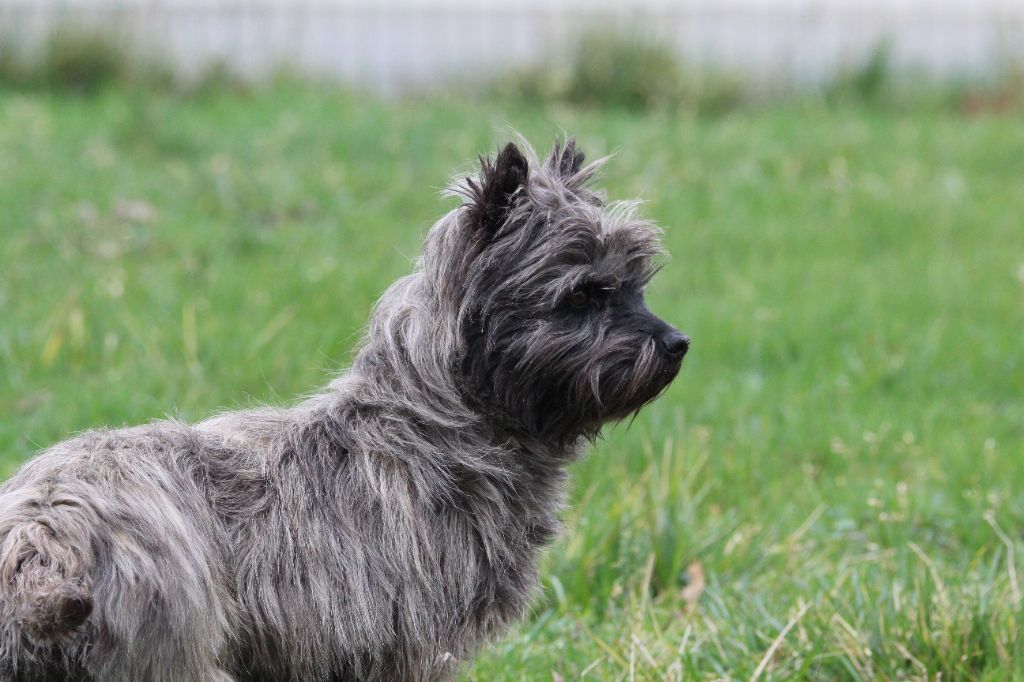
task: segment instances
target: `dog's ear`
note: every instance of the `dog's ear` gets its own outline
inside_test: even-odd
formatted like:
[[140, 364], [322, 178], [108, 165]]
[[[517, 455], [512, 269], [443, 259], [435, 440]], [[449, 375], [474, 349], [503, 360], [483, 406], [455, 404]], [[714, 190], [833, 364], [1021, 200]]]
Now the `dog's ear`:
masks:
[[568, 178], [578, 173], [581, 169], [585, 156], [583, 152], [579, 150], [576, 144], [575, 138], [570, 137], [563, 146], [560, 142], [556, 141], [549, 162], [550, 167], [557, 172], [557, 174], [564, 178]]
[[481, 168], [479, 183], [471, 178], [468, 182], [471, 192], [469, 207], [472, 219], [476, 227], [494, 231], [503, 224], [518, 195], [524, 192], [529, 174], [529, 165], [526, 158], [515, 144], [510, 142], [498, 154], [493, 162], [488, 158], [480, 158]]

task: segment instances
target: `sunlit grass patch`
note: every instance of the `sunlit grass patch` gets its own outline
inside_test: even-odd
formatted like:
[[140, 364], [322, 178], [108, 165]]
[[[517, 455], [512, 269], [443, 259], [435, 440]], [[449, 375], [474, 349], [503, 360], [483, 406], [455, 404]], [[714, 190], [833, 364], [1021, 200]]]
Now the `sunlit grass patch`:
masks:
[[437, 195], [453, 168], [492, 148], [510, 124], [540, 146], [569, 129], [592, 158], [615, 151], [603, 182], [612, 198], [644, 197], [646, 212], [664, 226], [671, 259], [650, 288], [650, 306], [695, 338], [677, 384], [629, 426], [613, 428], [576, 467], [564, 538], [545, 557], [543, 584], [530, 619], [465, 670], [467, 679], [936, 679], [1012, 679], [1022, 676], [1021, 594], [1024, 515], [1024, 357], [1019, 340], [1024, 323], [1023, 131], [1012, 115], [963, 119], [953, 111], [910, 114], [796, 104], [708, 119], [442, 100], [387, 104], [293, 84], [242, 95], [102, 92], [86, 97], [50, 92], [0, 92], [0, 471], [7, 475], [36, 449], [87, 426], [137, 422], [171, 413], [196, 420], [218, 409], [303, 394], [347, 362], [373, 302], [387, 284], [408, 270], [428, 225], [448, 207]]

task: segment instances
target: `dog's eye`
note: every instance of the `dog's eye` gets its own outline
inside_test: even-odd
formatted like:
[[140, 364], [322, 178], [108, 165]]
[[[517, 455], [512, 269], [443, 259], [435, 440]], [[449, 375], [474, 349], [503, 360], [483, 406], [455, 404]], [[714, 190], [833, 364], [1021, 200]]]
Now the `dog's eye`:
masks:
[[590, 293], [582, 288], [572, 293], [569, 299], [569, 303], [573, 306], [579, 308], [586, 306], [590, 302], [591, 298]]

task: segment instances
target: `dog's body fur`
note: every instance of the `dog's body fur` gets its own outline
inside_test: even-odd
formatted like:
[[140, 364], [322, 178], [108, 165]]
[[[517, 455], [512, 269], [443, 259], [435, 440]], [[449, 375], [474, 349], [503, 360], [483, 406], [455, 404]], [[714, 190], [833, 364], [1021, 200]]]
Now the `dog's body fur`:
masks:
[[195, 426], [169, 421], [120, 430], [92, 431], [54, 446], [32, 460], [0, 488], [0, 680], [431, 680], [448, 678], [475, 648], [523, 613], [536, 580], [537, 551], [556, 534], [567, 466], [604, 422], [625, 416], [655, 397], [673, 379], [689, 341], [645, 310], [641, 292], [658, 249], [656, 231], [626, 210], [609, 209], [583, 185], [592, 172], [570, 142], [533, 168], [513, 144], [453, 191], [468, 199], [431, 229], [417, 272], [398, 281], [379, 301], [354, 366], [318, 395], [290, 408], [267, 408], [222, 414]]

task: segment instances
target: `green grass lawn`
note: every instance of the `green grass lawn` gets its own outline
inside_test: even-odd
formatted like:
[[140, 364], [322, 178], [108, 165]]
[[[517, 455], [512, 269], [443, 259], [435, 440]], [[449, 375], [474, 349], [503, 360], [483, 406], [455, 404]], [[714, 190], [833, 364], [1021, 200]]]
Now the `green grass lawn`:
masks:
[[1024, 679], [1024, 535], [1024, 124], [1019, 114], [967, 120], [952, 112], [903, 113], [793, 105], [711, 119], [504, 106], [436, 100], [386, 104], [309, 87], [283, 87], [261, 94], [194, 97], [115, 92], [84, 98], [52, 93], [0, 93], [0, 476], [7, 476], [37, 449], [88, 426], [139, 422], [172, 414], [194, 421], [222, 408], [289, 400], [314, 388], [346, 363], [376, 296], [408, 269], [428, 226], [453, 204], [437, 198], [453, 169], [497, 145], [508, 126], [546, 147], [562, 129], [575, 133], [591, 157], [616, 152], [603, 182], [612, 198], [644, 197], [647, 213], [664, 226], [671, 259], [651, 288], [651, 308], [691, 334], [695, 344], [675, 385], [631, 425], [609, 429], [590, 457], [576, 466], [565, 536], [545, 557], [543, 586], [530, 619], [466, 669], [469, 680], [798, 679]]

